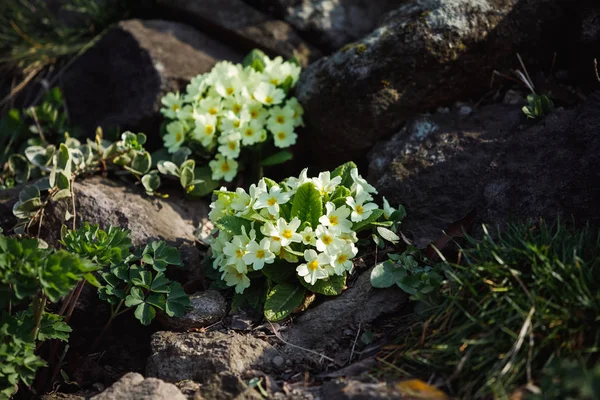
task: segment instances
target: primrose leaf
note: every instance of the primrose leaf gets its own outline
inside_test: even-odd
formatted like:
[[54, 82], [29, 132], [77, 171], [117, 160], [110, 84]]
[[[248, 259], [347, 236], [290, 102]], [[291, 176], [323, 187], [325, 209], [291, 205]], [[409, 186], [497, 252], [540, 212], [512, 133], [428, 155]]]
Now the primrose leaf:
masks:
[[323, 203], [319, 192], [310, 181], [300, 186], [295, 193], [290, 216], [291, 218], [298, 217], [301, 222], [308, 222], [314, 229], [319, 225], [319, 219], [322, 215]]
[[396, 270], [398, 269], [393, 261], [387, 260], [376, 265], [371, 272], [370, 279], [371, 285], [376, 288], [385, 288], [393, 286], [397, 282], [396, 277]]
[[364, 220], [354, 223], [352, 227], [352, 230], [356, 232], [369, 228], [372, 224], [374, 222], [378, 221], [383, 215], [384, 211], [380, 209], [376, 209], [372, 211], [372, 212], [369, 216], [369, 217]]
[[225, 231], [232, 235], [242, 235], [242, 228], [243, 226], [248, 233], [251, 227], [251, 221], [245, 219], [237, 216], [232, 216], [228, 215], [222, 217], [217, 221], [215, 225], [221, 230]]
[[290, 315], [293, 310], [301, 304], [304, 298], [305, 289], [302, 285], [286, 284], [277, 284], [268, 293], [264, 308], [264, 314], [268, 321], [278, 321], [283, 319]]
[[337, 168], [332, 171], [330, 177], [332, 179], [338, 176], [342, 177], [341, 185], [347, 188], [351, 188], [353, 184], [353, 180], [351, 176], [351, 170], [358, 167], [354, 162], [350, 161], [337, 167]]
[[262, 72], [266, 66], [264, 60], [266, 56], [262, 50], [254, 49], [243, 59], [242, 64], [245, 67], [249, 67], [253, 68], [256, 72]]
[[298, 278], [301, 284], [312, 292], [329, 296], [335, 296], [341, 294], [346, 285], [346, 275], [345, 273], [342, 275], [333, 275], [326, 279], [321, 279], [317, 280], [315, 284], [311, 285], [304, 280], [304, 278]]
[[272, 166], [281, 164], [293, 159], [293, 155], [290, 151], [284, 150], [279, 152], [278, 152], [262, 160], [260, 163], [263, 166]]

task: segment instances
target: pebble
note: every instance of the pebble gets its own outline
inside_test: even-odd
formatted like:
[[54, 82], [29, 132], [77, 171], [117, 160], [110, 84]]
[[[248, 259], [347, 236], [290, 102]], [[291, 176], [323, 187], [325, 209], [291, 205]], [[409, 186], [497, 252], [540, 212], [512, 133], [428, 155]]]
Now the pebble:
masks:
[[278, 355], [274, 357], [273, 356], [272, 362], [276, 367], [280, 367], [284, 365], [285, 361], [283, 357]]

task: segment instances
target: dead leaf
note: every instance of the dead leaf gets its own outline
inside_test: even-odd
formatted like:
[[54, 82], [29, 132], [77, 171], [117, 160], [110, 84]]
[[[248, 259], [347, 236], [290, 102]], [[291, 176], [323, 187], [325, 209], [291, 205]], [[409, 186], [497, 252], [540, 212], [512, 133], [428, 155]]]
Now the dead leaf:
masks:
[[405, 396], [409, 396], [416, 399], [429, 400], [448, 400], [449, 398], [445, 393], [438, 389], [420, 380], [416, 379], [412, 379], [396, 383], [396, 388]]

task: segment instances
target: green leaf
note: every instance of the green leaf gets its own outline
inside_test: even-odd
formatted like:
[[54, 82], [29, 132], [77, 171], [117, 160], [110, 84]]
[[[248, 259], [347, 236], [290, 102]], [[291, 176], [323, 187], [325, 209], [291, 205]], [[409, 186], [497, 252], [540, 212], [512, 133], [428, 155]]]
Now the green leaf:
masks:
[[71, 174], [67, 175], [63, 172], [56, 172], [55, 179], [55, 187], [62, 190], [63, 189], [70, 190], [70, 175]]
[[30, 169], [29, 164], [26, 158], [19, 154], [14, 154], [9, 157], [8, 162], [9, 170], [15, 175], [15, 179], [17, 183], [24, 183], [28, 181], [30, 174]]
[[394, 244], [396, 244], [399, 242], [400, 238], [397, 234], [392, 231], [391, 230], [381, 226], [378, 226], [377, 229], [378, 234], [384, 239]]
[[152, 193], [156, 191], [160, 186], [161, 185], [161, 181], [160, 177], [156, 171], [151, 171], [151, 172], [143, 176], [141, 180], [142, 184], [144, 187], [147, 193]]
[[186, 188], [191, 185], [194, 180], [194, 173], [193, 169], [185, 167], [181, 169], [180, 179], [180, 183], [183, 188]]
[[321, 196], [319, 192], [310, 181], [300, 186], [295, 193], [290, 216], [291, 218], [298, 217], [301, 222], [308, 222], [314, 229], [319, 225], [319, 219], [322, 215], [322, 210], [323, 206]]
[[356, 232], [358, 232], [362, 230], [370, 227], [372, 223], [379, 220], [383, 215], [383, 210], [379, 209], [374, 209], [376, 210], [373, 210], [369, 217], [362, 221], [357, 222], [353, 224], [352, 229]]
[[341, 185], [345, 186], [347, 188], [351, 188], [353, 184], [353, 180], [350, 174], [351, 170], [358, 167], [354, 162], [350, 161], [337, 167], [337, 168], [332, 171], [331, 176], [332, 179], [338, 176], [340, 176], [342, 179]]
[[317, 280], [315, 284], [311, 285], [305, 281], [301, 276], [299, 278], [300, 283], [309, 290], [314, 293], [322, 294], [328, 296], [335, 296], [341, 294], [346, 284], [346, 274], [342, 275], [335, 275], [331, 276], [327, 279], [321, 279]]
[[152, 275], [150, 271], [147, 271], [134, 266], [130, 268], [130, 280], [134, 285], [142, 287], [149, 290], [152, 280]]
[[251, 221], [245, 219], [237, 216], [222, 216], [215, 224], [219, 229], [227, 232], [232, 235], [242, 235], [242, 227], [244, 227], [247, 234], [250, 230], [251, 226]]
[[180, 284], [175, 282], [170, 285], [170, 290], [167, 296], [165, 308], [165, 312], [172, 317], [174, 316], [181, 317], [185, 314], [185, 309], [190, 303], [189, 297]]
[[62, 317], [55, 314], [48, 313], [44, 312], [42, 316], [42, 321], [41, 321], [37, 339], [40, 341], [43, 341], [51, 339], [55, 339], [67, 342], [69, 338], [69, 335], [72, 331], [71, 327], [70, 327], [63, 321]]
[[150, 293], [145, 300], [145, 303], [149, 304], [161, 310], [164, 310], [166, 303], [166, 301], [164, 295], [159, 293]]
[[153, 292], [162, 293], [167, 293], [171, 290], [169, 286], [171, 282], [168, 278], [166, 278], [164, 274], [159, 272], [154, 278], [150, 287], [150, 288]]
[[131, 171], [140, 175], [147, 173], [151, 169], [152, 162], [150, 153], [146, 152], [142, 152], [140, 153], [136, 153], [131, 163], [131, 167], [126, 169], [132, 170]]
[[265, 264], [262, 270], [261, 270], [264, 275], [274, 282], [279, 284], [290, 283], [295, 282], [296, 272], [293, 267], [292, 269], [288, 262], [278, 259], [277, 259], [271, 264]]
[[262, 160], [260, 163], [263, 166], [272, 166], [281, 164], [293, 159], [293, 155], [290, 151], [284, 150], [279, 152], [278, 152]]
[[194, 168], [194, 174], [195, 178], [194, 183], [194, 189], [187, 193], [191, 197], [202, 197], [211, 194], [214, 190], [220, 186], [220, 182], [216, 181], [212, 179], [212, 173], [209, 167]]
[[146, 143], [147, 139], [146, 135], [143, 133], [137, 133], [136, 136], [137, 143], [142, 146]]
[[305, 289], [302, 285], [286, 284], [278, 284], [271, 289], [267, 295], [267, 297], [264, 308], [264, 314], [268, 321], [278, 321], [283, 319], [290, 315], [293, 310], [301, 304], [304, 298]]
[[387, 260], [376, 265], [371, 272], [370, 279], [371, 285], [376, 288], [385, 288], [393, 286], [402, 276], [406, 275], [406, 272], [402, 269], [397, 267], [393, 261]]
[[38, 198], [40, 197], [40, 192], [36, 186], [30, 185], [26, 185], [19, 193], [19, 201], [21, 202], [25, 202], [31, 199]]
[[154, 307], [149, 304], [144, 302], [138, 305], [137, 306], [134, 313], [135, 317], [145, 326], [149, 325], [155, 317], [156, 313]]
[[13, 213], [17, 218], [22, 219], [28, 218], [34, 214], [41, 207], [42, 203], [40, 198], [34, 198], [24, 202], [19, 201], [14, 204], [13, 209]]
[[250, 67], [259, 72], [263, 72], [266, 65], [265, 64], [264, 59], [266, 56], [262, 50], [254, 49], [243, 59], [242, 64], [245, 67]]
[[61, 170], [66, 171], [70, 174], [71, 170], [71, 161], [68, 147], [67, 147], [64, 143], [60, 145], [59, 150], [57, 156], [57, 168]]
[[52, 196], [52, 200], [54, 201], [58, 201], [63, 199], [71, 197], [71, 191], [68, 189], [61, 189]]
[[329, 201], [333, 202], [337, 209], [338, 208], [345, 205], [346, 205], [346, 198], [352, 195], [350, 189], [340, 185], [336, 189], [330, 197]]

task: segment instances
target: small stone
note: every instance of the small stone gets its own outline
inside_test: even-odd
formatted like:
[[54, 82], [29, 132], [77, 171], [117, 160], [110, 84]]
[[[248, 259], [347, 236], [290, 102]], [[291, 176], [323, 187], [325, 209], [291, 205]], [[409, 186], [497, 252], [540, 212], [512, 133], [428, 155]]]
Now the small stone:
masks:
[[464, 105], [459, 108], [459, 114], [463, 116], [467, 116], [471, 114], [473, 111], [471, 107], [466, 105]]
[[131, 400], [142, 399], [165, 400], [186, 400], [186, 398], [176, 386], [155, 378], [144, 378], [141, 374], [132, 372], [125, 375], [111, 386], [103, 392], [91, 398], [93, 400]]
[[272, 362], [276, 367], [280, 367], [284, 365], [285, 361], [283, 357], [279, 355], [278, 355], [274, 357], [273, 356]]
[[190, 296], [190, 310], [186, 312], [183, 317], [169, 317], [164, 314], [158, 316], [159, 320], [167, 329], [180, 331], [191, 330], [206, 327], [220, 321], [226, 313], [227, 304], [224, 298], [218, 291], [211, 290], [198, 292]]

